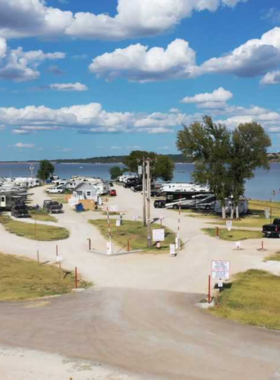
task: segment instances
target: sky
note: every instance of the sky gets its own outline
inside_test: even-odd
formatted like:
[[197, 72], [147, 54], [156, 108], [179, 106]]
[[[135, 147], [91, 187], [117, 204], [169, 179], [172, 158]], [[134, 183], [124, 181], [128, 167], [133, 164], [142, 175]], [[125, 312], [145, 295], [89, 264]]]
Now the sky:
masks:
[[280, 152], [280, 7], [279, 0], [44, 0], [0, 0], [0, 161], [16, 161], [64, 158], [78, 158], [128, 154], [133, 150], [147, 150], [165, 154], [178, 153], [176, 146], [177, 133], [186, 125], [202, 120], [203, 115], [210, 115], [217, 123], [224, 123], [231, 131], [241, 123], [256, 121], [263, 126], [272, 139], [271, 152]]

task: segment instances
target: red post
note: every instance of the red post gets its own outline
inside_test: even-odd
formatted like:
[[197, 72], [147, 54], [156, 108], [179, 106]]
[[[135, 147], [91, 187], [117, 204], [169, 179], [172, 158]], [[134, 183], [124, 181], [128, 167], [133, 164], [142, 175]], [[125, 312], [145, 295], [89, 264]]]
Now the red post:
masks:
[[208, 303], [211, 303], [211, 277], [209, 274], [208, 279]]
[[75, 287], [77, 290], [78, 286], [78, 271], [76, 266], [75, 268]]

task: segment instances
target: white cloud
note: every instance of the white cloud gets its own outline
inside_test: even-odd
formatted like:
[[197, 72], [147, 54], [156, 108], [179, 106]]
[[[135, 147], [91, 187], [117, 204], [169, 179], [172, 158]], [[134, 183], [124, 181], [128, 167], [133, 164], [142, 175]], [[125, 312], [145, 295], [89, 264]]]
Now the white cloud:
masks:
[[0, 38], [0, 79], [11, 80], [18, 81], [16, 82], [35, 80], [40, 76], [40, 72], [37, 69], [40, 64], [47, 60], [56, 60], [65, 58], [65, 54], [60, 52], [52, 53], [45, 53], [41, 50], [25, 52], [20, 46], [16, 49], [9, 49], [4, 39]]
[[231, 52], [218, 58], [211, 58], [198, 67], [196, 63], [196, 54], [187, 41], [181, 39], [177, 39], [168, 45], [166, 49], [155, 47], [149, 49], [141, 44], [131, 45], [123, 49], [117, 49], [110, 53], [106, 53], [95, 58], [89, 67], [90, 71], [99, 77], [109, 81], [118, 78], [124, 78], [130, 81], [146, 82], [193, 78], [207, 74], [229, 74], [241, 77], [252, 77], [264, 75], [269, 71], [279, 67], [280, 61], [280, 28], [277, 27], [265, 33], [260, 39], [253, 39], [248, 41]]
[[266, 85], [270, 85], [279, 84], [280, 82], [280, 70], [276, 71], [273, 71], [268, 73], [261, 79], [260, 83]]
[[75, 14], [69, 11], [63, 11], [57, 8], [47, 7], [45, 0], [1, 0], [0, 5], [0, 35], [7, 38], [18, 37], [43, 36], [54, 37], [64, 36], [97, 39], [107, 39], [114, 40], [160, 34], [178, 25], [182, 19], [191, 16], [193, 12], [198, 12], [206, 10], [213, 12], [223, 6], [234, 7], [237, 3], [247, 1], [245, 0], [127, 0], [118, 0], [116, 12], [116, 16], [112, 17], [106, 14], [95, 14], [87, 12], [79, 12]]
[[196, 75], [200, 75], [208, 73], [231, 74], [241, 77], [252, 77], [265, 74], [269, 70], [278, 67], [280, 63], [280, 28], [277, 27], [262, 35], [261, 39], [253, 39], [248, 41], [228, 54], [224, 55], [219, 58], [211, 58], [200, 66], [197, 70]]
[[89, 88], [85, 85], [78, 82], [76, 83], [67, 83], [51, 84], [49, 87], [54, 90], [61, 91], [76, 91], [81, 92], [89, 90], [87, 89]]
[[171, 113], [180, 113], [180, 110], [177, 108], [172, 108], [168, 111]]
[[262, 19], [266, 19], [271, 21], [273, 24], [277, 24], [280, 23], [280, 10], [279, 10], [275, 8], [271, 8], [266, 11], [263, 12]]
[[0, 107], [0, 123], [6, 127], [12, 127], [15, 134], [25, 134], [43, 131], [55, 130], [63, 128], [70, 128], [75, 129], [83, 133], [132, 133], [136, 132], [159, 133], [168, 133], [172, 132], [174, 127], [177, 127], [192, 120], [188, 115], [180, 113], [155, 113], [151, 114], [124, 112], [106, 112], [99, 103], [90, 103], [92, 104], [79, 105], [57, 109], [53, 109], [42, 106], [37, 107], [33, 106], [29, 106], [24, 108], [16, 108], [12, 107], [8, 108]]
[[28, 148], [26, 149], [34, 148], [35, 145], [33, 144], [29, 144], [18, 142], [20, 143], [15, 144], [15, 147], [18, 148]]
[[165, 51], [163, 48], [155, 47], [148, 50], [148, 47], [140, 44], [132, 45], [124, 49], [118, 49], [111, 53], [107, 53], [95, 58], [89, 68], [91, 72], [96, 74], [100, 78], [104, 78], [107, 80], [112, 80], [122, 76], [132, 81], [147, 82], [162, 80], [185, 78], [191, 76], [195, 66], [195, 52], [189, 46], [188, 42], [181, 39], [177, 39], [170, 44]]
[[181, 102], [184, 103], [192, 103], [196, 104], [199, 108], [209, 109], [210, 108], [216, 109], [223, 108], [227, 106], [226, 102], [232, 98], [233, 94], [229, 91], [225, 90], [225, 89], [221, 87], [211, 93], [208, 93], [198, 94], [192, 97], [187, 97], [183, 98]]

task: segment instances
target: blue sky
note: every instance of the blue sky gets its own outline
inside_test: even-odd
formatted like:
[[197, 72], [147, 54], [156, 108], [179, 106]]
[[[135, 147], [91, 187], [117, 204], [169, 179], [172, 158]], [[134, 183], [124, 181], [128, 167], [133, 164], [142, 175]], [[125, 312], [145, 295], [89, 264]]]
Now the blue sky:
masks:
[[152, 150], [161, 153], [176, 153], [176, 134], [183, 124], [187, 125], [207, 114], [232, 129], [242, 122], [256, 121], [262, 124], [273, 140], [272, 151], [280, 151], [280, 112], [279, 97], [280, 75], [280, 8], [278, 0], [113, 0], [80, 0], [26, 0], [22, 2], [15, 0], [0, 0], [0, 160], [13, 160], [71, 158], [127, 154], [134, 149]]

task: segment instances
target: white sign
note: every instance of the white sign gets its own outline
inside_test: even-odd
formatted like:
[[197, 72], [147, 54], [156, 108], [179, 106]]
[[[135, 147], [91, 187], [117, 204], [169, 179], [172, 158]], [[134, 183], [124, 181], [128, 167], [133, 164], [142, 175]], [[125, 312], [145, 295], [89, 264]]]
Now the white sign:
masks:
[[138, 166], [138, 175], [141, 176], [143, 172], [143, 167], [142, 166]]
[[118, 212], [118, 205], [112, 205], [109, 207], [109, 211], [112, 212]]
[[62, 256], [57, 255], [56, 258], [56, 262], [59, 263], [63, 261], [63, 260]]
[[229, 261], [225, 261], [220, 260], [216, 261], [212, 261], [212, 266], [211, 270], [212, 274], [212, 279], [224, 279], [228, 280], [230, 277], [230, 263]]
[[137, 221], [138, 220], [138, 216], [136, 215], [133, 216], [133, 221]]
[[228, 231], [231, 231], [232, 227], [232, 221], [226, 221], [226, 224]]
[[112, 253], [112, 243], [111, 242], [107, 242], [106, 247], [106, 251], [107, 255], [111, 255]]
[[171, 244], [170, 247], [170, 254], [171, 256], [175, 256], [176, 254], [176, 249], [175, 244]]
[[164, 241], [165, 239], [165, 230], [163, 229], [154, 229], [153, 232], [153, 241], [156, 242]]
[[237, 250], [241, 249], [241, 243], [242, 242], [238, 241], [234, 244], [236, 245], [236, 249], [239, 249]]
[[119, 227], [121, 226], [121, 221], [120, 220], [116, 220], [116, 226]]

